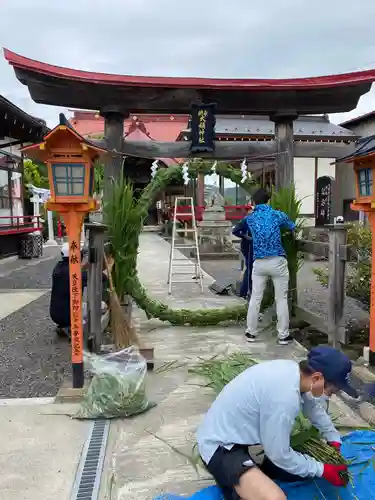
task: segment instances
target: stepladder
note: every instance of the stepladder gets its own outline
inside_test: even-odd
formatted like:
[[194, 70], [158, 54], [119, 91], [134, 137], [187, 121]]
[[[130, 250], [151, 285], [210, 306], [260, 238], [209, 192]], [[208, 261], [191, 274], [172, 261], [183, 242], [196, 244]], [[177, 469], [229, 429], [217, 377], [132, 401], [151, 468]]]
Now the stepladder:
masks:
[[[168, 293], [172, 294], [172, 285], [182, 283], [195, 283], [200, 286], [203, 293], [203, 275], [201, 267], [196, 219], [193, 201], [193, 197], [176, 197], [175, 202], [173, 216], [172, 237], [169, 261], [168, 280]], [[191, 227], [179, 227], [179, 219], [182, 216], [191, 220]], [[193, 254], [193, 257], [188, 257], [184, 255], [184, 250], [188, 251], [190, 255]]]

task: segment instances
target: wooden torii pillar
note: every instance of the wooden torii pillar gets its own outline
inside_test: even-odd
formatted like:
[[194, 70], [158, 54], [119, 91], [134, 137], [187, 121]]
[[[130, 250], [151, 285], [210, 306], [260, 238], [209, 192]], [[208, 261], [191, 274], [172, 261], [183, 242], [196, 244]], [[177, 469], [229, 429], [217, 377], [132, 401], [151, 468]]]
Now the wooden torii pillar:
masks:
[[105, 118], [105, 141], [106, 147], [110, 152], [114, 151], [114, 155], [109, 155], [109, 159], [104, 170], [104, 198], [108, 198], [111, 191], [111, 185], [113, 181], [120, 179], [123, 162], [122, 149], [123, 151], [124, 121], [128, 114], [117, 108], [108, 107], [100, 110], [100, 114]]
[[288, 187], [294, 183], [294, 134], [293, 125], [294, 121], [298, 116], [297, 112], [277, 112], [269, 117], [275, 124], [276, 160], [276, 170], [275, 174], [276, 180], [276, 189], [280, 189], [282, 187]]

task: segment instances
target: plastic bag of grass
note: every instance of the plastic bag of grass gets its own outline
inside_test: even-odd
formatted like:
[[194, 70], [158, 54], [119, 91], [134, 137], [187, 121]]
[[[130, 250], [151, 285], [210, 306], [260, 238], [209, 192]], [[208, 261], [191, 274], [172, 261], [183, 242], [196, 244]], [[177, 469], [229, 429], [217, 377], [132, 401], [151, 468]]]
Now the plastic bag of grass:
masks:
[[129, 417], [146, 411], [156, 405], [149, 402], [146, 396], [146, 385], [147, 363], [136, 347], [132, 346], [121, 351], [100, 356], [98, 355], [85, 353], [84, 358], [85, 366], [93, 375], [86, 395], [75, 418], [80, 419], [113, 418]]

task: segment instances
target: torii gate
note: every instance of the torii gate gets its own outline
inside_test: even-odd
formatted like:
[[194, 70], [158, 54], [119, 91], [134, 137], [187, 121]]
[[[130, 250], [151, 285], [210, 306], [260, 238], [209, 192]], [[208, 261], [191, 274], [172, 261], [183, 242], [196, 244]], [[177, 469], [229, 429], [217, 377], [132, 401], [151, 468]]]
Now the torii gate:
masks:
[[[240, 159], [276, 155], [276, 186], [288, 186], [294, 181], [293, 157], [337, 158], [351, 153], [355, 146], [338, 142], [294, 142], [293, 122], [301, 114], [317, 114], [347, 112], [355, 109], [361, 96], [369, 91], [375, 79], [375, 69], [338, 75], [305, 78], [283, 79], [228, 79], [128, 76], [89, 72], [55, 66], [30, 59], [4, 49], [4, 57], [13, 67], [20, 82], [28, 87], [31, 96], [35, 102], [66, 107], [99, 111], [105, 119], [105, 148], [115, 153], [105, 169], [106, 180], [119, 177], [122, 166], [122, 155], [150, 158], [171, 158], [208, 157], [216, 159]], [[245, 114], [268, 115], [275, 123], [275, 141], [233, 141], [217, 142], [213, 153], [193, 155], [190, 150], [190, 141], [183, 141], [174, 143], [130, 141], [123, 138], [124, 118], [134, 113], [190, 114], [192, 104], [215, 103], [217, 114], [240, 115]]]
[[[46, 203], [50, 196], [50, 190], [43, 188], [39, 188], [31, 184], [27, 184], [26, 186], [32, 195], [30, 200], [33, 204], [33, 213], [34, 217], [40, 217], [40, 205]], [[53, 221], [53, 216], [51, 211], [47, 211], [48, 235], [48, 240], [45, 245], [52, 246], [56, 246], [57, 244], [54, 234]]]

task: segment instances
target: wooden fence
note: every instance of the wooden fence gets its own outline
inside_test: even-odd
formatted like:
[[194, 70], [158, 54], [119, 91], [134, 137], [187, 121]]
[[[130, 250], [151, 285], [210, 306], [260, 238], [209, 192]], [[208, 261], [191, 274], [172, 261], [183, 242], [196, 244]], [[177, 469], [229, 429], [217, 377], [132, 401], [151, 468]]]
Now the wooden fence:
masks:
[[301, 252], [314, 255], [328, 260], [329, 269], [328, 288], [328, 324], [326, 324], [322, 318], [299, 306], [296, 307], [296, 316], [322, 331], [328, 334], [328, 337], [333, 346], [337, 347], [341, 344], [347, 344], [348, 340], [345, 327], [346, 323], [344, 313], [346, 290], [346, 268], [348, 262], [357, 260], [358, 256], [357, 252], [355, 248], [347, 244], [347, 231], [349, 226], [342, 224], [326, 225], [328, 232], [328, 242], [314, 241], [303, 239], [299, 240], [299, 247]]

